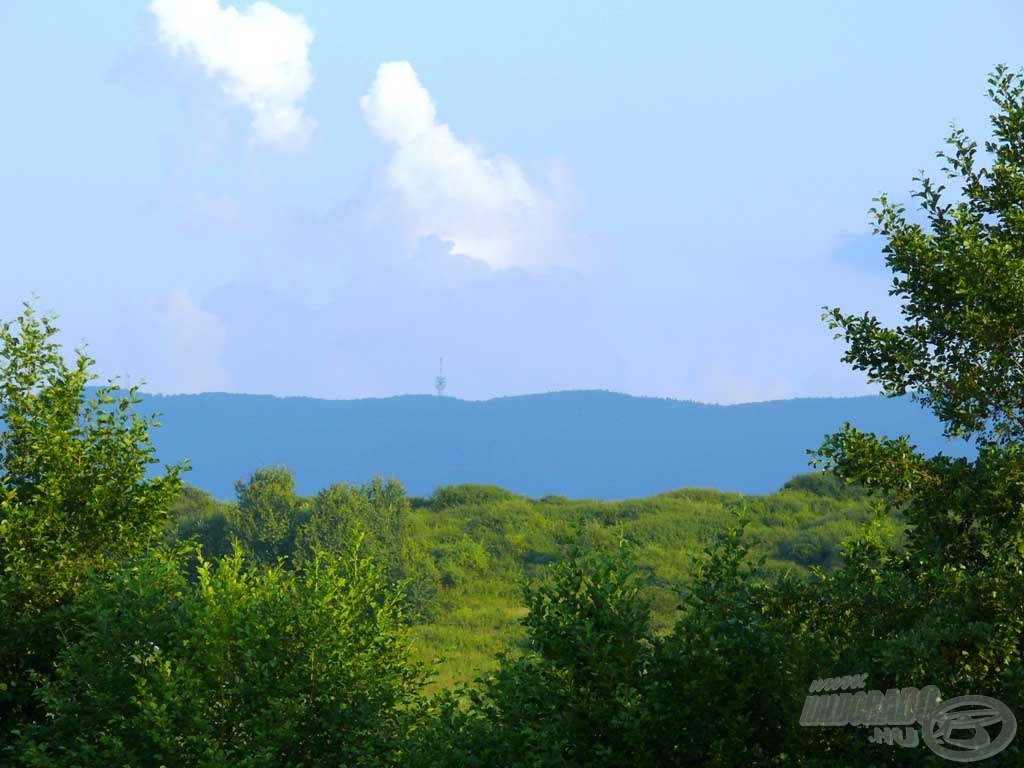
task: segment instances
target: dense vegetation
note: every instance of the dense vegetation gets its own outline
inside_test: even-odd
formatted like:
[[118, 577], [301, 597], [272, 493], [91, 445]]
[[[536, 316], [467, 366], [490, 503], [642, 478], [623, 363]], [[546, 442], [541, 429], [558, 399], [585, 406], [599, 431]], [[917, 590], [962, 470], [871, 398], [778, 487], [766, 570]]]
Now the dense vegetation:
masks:
[[[653, 607], [652, 625], [661, 632], [671, 629], [696, 556], [744, 517], [747, 521], [744, 541], [765, 558], [766, 571], [807, 573], [814, 566], [830, 570], [840, 564], [840, 545], [877, 517], [865, 490], [841, 485], [832, 474], [818, 473], [794, 477], [780, 493], [756, 498], [707, 490], [681, 490], [646, 499], [620, 502], [572, 501], [557, 496], [531, 500], [491, 486], [469, 485], [439, 488], [430, 499], [406, 498], [398, 481], [376, 479], [361, 487], [338, 484], [310, 498], [295, 495], [292, 474], [285, 468], [264, 468], [239, 485], [236, 503], [220, 503], [204, 492], [186, 485], [172, 508], [173, 520], [167, 541], [196, 540], [211, 560], [233, 551], [235, 543], [253, 562], [302, 564], [316, 550], [345, 553], [359, 540], [363, 553], [386, 566], [394, 580], [404, 582], [405, 604], [414, 622], [414, 647], [422, 661], [441, 660], [434, 685], [465, 682], [494, 663], [495, 655], [525, 638], [521, 583], [542, 577], [549, 564], [565, 559], [573, 549], [610, 550], [627, 541], [639, 567], [649, 578], [640, 595]], [[880, 518], [877, 524], [888, 542], [898, 540], [901, 526], [891, 518]]]
[[[803, 710], [811, 680], [865, 674], [869, 690], [938, 687], [944, 698], [983, 693], [1024, 714], [1024, 85], [1002, 66], [990, 78], [994, 114], [989, 168], [976, 167], [977, 146], [958, 130], [950, 137], [945, 172], [962, 185], [960, 198], [946, 204], [942, 188], [923, 178], [918, 195], [928, 226], [912, 222], [883, 196], [875, 213], [907, 324], [884, 329], [875, 318], [828, 309], [825, 316], [847, 345], [846, 360], [894, 395], [911, 394], [943, 420], [949, 434], [970, 437], [979, 448], [976, 459], [921, 455], [905, 438], [880, 437], [847, 424], [811, 453], [825, 474], [797, 477], [776, 495], [748, 499], [709, 491], [683, 491], [621, 504], [527, 499], [487, 486], [442, 487], [430, 499], [409, 499], [395, 480], [332, 486], [311, 497], [299, 497], [287, 468], [265, 467], [238, 484], [236, 502], [224, 505], [180, 483], [181, 465], [152, 477], [151, 423], [131, 411], [136, 393], [85, 395], [91, 361], [82, 351], [70, 366], [54, 341], [54, 324], [29, 308], [14, 322], [0, 325], [0, 745], [7, 764], [35, 766], [431, 766], [890, 765], [945, 764], [927, 748], [868, 742], [871, 726], [856, 709]], [[433, 690], [425, 652], [455, 659]], [[994, 759], [1000, 765], [1024, 764], [1019, 739]], [[469, 685], [458, 684], [474, 666], [482, 671]], [[835, 692], [829, 707], [855, 701]]]

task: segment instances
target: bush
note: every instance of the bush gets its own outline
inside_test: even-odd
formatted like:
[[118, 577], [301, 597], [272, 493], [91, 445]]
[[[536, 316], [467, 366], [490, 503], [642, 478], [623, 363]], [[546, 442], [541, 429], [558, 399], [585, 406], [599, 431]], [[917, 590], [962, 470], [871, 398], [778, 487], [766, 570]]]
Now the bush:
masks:
[[410, 659], [402, 623], [399, 594], [390, 590], [380, 569], [364, 559], [317, 555], [295, 572], [280, 568], [246, 569], [241, 554], [223, 558], [215, 565], [202, 561], [195, 584], [186, 579], [187, 550], [169, 554], [156, 551], [108, 579], [91, 578], [66, 620], [67, 641], [58, 658], [56, 677], [42, 686], [39, 694], [47, 713], [47, 724], [28, 729], [19, 747], [31, 766], [192, 765], [217, 766], [379, 766], [397, 761], [412, 724], [424, 673]]

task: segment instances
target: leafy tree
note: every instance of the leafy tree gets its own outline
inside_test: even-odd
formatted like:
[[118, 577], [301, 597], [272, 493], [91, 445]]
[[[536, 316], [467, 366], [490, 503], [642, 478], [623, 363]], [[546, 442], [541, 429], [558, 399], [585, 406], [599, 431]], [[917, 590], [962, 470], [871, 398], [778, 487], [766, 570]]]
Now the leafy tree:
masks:
[[168, 466], [163, 476], [147, 476], [148, 467], [156, 461], [148, 432], [157, 423], [132, 411], [140, 401], [135, 387], [125, 394], [111, 384], [86, 395], [93, 362], [81, 349], [69, 365], [55, 339], [58, 330], [52, 317], [38, 315], [29, 303], [14, 321], [0, 323], [0, 602], [0, 729], [4, 734], [38, 715], [32, 701], [33, 677], [50, 673], [58, 641], [54, 610], [74, 599], [88, 570], [103, 572], [159, 541], [168, 520], [167, 510], [179, 492], [181, 466]]
[[401, 483], [393, 479], [385, 481], [379, 476], [361, 487], [339, 482], [309, 499], [296, 495], [294, 477], [286, 466], [260, 468], [245, 482], [236, 482], [237, 507], [230, 516], [231, 530], [260, 563], [272, 563], [281, 558], [304, 557], [317, 547], [335, 551], [349, 550], [355, 538], [363, 538], [367, 551], [388, 562], [394, 572], [400, 571], [405, 525], [410, 506]]
[[363, 518], [363, 522], [380, 549], [393, 563], [400, 561], [398, 556], [402, 549], [404, 536], [410, 505], [403, 486], [398, 480], [390, 478], [385, 482], [379, 474], [369, 483], [362, 486], [361, 493], [369, 504], [371, 512]]
[[215, 499], [208, 493], [184, 483], [181, 492], [171, 508], [172, 523], [165, 532], [165, 540], [168, 546], [180, 541], [195, 540], [200, 544], [202, 555], [210, 560], [233, 553], [232, 533], [229, 520], [234, 516], [233, 506], [229, 503], [221, 502]]
[[905, 324], [884, 329], [873, 315], [846, 315], [836, 308], [827, 309], [825, 316], [849, 346], [843, 360], [866, 372], [891, 395], [910, 395], [935, 411], [951, 435], [978, 436], [985, 442], [1024, 438], [1024, 199], [1024, 78], [999, 65], [989, 79], [989, 95], [998, 110], [992, 117], [993, 139], [984, 143], [992, 162], [988, 168], [978, 166], [978, 144], [956, 127], [947, 140], [950, 150], [937, 152], [948, 180], [960, 184], [960, 198], [950, 201], [943, 194], [947, 188], [924, 177], [915, 178], [921, 187], [915, 193], [929, 226], [909, 221], [904, 208], [883, 196], [877, 198], [875, 233], [886, 238], [886, 262], [895, 274], [890, 295], [901, 297]]
[[421, 618], [431, 615], [440, 580], [440, 576], [432, 559], [419, 543], [410, 535], [409, 520], [411, 505], [402, 483], [393, 478], [383, 479], [379, 475], [359, 488], [360, 503], [352, 505], [356, 531], [364, 532], [367, 551], [378, 561], [384, 563], [393, 582], [401, 584], [406, 598], [406, 607]]
[[[910, 394], [944, 421], [946, 434], [974, 438], [979, 448], [976, 460], [921, 456], [905, 437], [880, 437], [846, 425], [816, 451], [816, 459], [844, 479], [884, 492], [891, 511], [899, 512], [910, 526], [903, 552], [866, 540], [850, 548], [847, 566], [822, 585], [819, 626], [830, 627], [828, 644], [842, 664], [876, 671], [879, 686], [936, 684], [947, 698], [971, 692], [995, 696], [1020, 714], [1024, 671], [1024, 473], [1024, 77], [1000, 65], [989, 78], [989, 94], [998, 111], [992, 116], [993, 140], [985, 142], [989, 166], [979, 164], [977, 143], [955, 127], [947, 141], [950, 150], [939, 152], [947, 178], [960, 184], [960, 194], [950, 201], [943, 187], [922, 176], [916, 195], [928, 224], [908, 221], [903, 208], [879, 197], [875, 232], [886, 238], [886, 262], [895, 274], [891, 294], [901, 298], [905, 324], [885, 329], [872, 315], [855, 316], [830, 308], [824, 316], [849, 346], [843, 360], [864, 371], [891, 396]], [[1021, 747], [1015, 743], [999, 759], [1019, 763]]]
[[644, 679], [656, 640], [650, 628], [650, 607], [640, 595], [645, 581], [624, 546], [613, 552], [576, 552], [552, 566], [544, 582], [524, 585], [524, 596], [530, 613], [522, 620], [528, 630], [527, 653], [519, 657], [503, 656], [498, 669], [482, 681], [482, 689], [465, 691], [471, 709], [464, 711], [458, 696], [442, 697], [436, 716], [440, 725], [425, 731], [436, 746], [410, 751], [411, 765], [526, 766], [635, 766], [641, 738], [636, 726], [642, 709]]
[[339, 551], [349, 550], [355, 541], [365, 534], [360, 521], [366, 518], [369, 504], [364, 495], [359, 490], [345, 483], [337, 483], [321, 491], [309, 501], [308, 518], [300, 526], [296, 535], [296, 557], [300, 560], [312, 554], [314, 550]]
[[398, 480], [390, 479], [385, 483], [378, 475], [369, 483], [359, 486], [337, 483], [321, 491], [305, 505], [305, 513], [295, 535], [296, 557], [302, 558], [318, 548], [333, 551], [348, 551], [356, 540], [361, 541], [364, 552], [387, 564], [393, 578], [401, 570], [405, 523], [410, 505]]
[[764, 558], [754, 559], [750, 546], [744, 542], [743, 519], [698, 556], [683, 601], [683, 614], [671, 633], [659, 645], [647, 679], [647, 703], [642, 717], [645, 765], [733, 766], [770, 764], [778, 755], [792, 751], [794, 736], [801, 737], [797, 725], [805, 687], [810, 682], [808, 661], [819, 650], [805, 630], [810, 593], [799, 580], [786, 574], [767, 581], [763, 571]]
[[257, 562], [266, 564], [275, 562], [280, 558], [289, 556], [294, 548], [294, 539], [302, 508], [301, 499], [295, 492], [294, 476], [287, 467], [267, 467], [257, 470], [246, 482], [236, 481], [237, 505], [232, 521], [233, 532], [238, 536]]
[[840, 477], [891, 493], [893, 506], [905, 508], [917, 547], [949, 561], [978, 565], [1002, 560], [1024, 544], [1018, 511], [1024, 488], [1018, 480], [1024, 472], [1024, 458], [1020, 451], [1024, 431], [1024, 135], [1024, 78], [1000, 65], [989, 79], [989, 95], [998, 109], [991, 119], [994, 139], [984, 145], [992, 160], [988, 169], [977, 164], [977, 143], [955, 128], [947, 141], [952, 151], [939, 151], [947, 177], [961, 184], [960, 198], [947, 203], [943, 187], [922, 176], [916, 194], [930, 226], [909, 222], [902, 207], [878, 197], [875, 233], [886, 237], [886, 262], [895, 274], [890, 294], [901, 297], [906, 324], [884, 329], [873, 315], [846, 315], [834, 307], [823, 315], [849, 346], [843, 360], [864, 371], [891, 396], [910, 394], [944, 421], [947, 435], [975, 437], [981, 451], [976, 461], [919, 455], [906, 438], [880, 438], [847, 425], [817, 450], [817, 462], [833, 468]]
[[77, 629], [58, 657], [56, 677], [41, 687], [49, 722], [27, 730], [19, 746], [29, 766], [261, 766], [376, 766], [396, 763], [415, 721], [424, 672], [410, 658], [398, 593], [389, 587], [380, 567], [358, 556], [317, 554], [295, 571], [276, 566], [248, 569], [239, 553], [215, 563], [201, 562], [196, 583], [187, 579], [188, 552], [167, 553], [156, 550], [108, 579], [88, 579], [82, 599], [69, 610], [68, 623]]

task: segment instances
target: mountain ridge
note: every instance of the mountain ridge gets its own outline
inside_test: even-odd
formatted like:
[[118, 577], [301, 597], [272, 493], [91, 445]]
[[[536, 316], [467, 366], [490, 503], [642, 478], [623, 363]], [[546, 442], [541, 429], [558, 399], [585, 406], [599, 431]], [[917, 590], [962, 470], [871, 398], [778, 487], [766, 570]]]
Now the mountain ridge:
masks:
[[909, 399], [881, 396], [798, 398], [726, 405], [657, 397], [641, 397], [604, 390], [564, 390], [475, 401], [426, 394], [342, 400], [225, 393], [162, 395], [140, 393], [139, 413], [160, 413], [161, 428], [152, 431], [159, 461], [170, 464], [190, 456], [193, 470], [185, 475], [186, 481], [221, 498], [233, 497], [233, 484], [262, 466], [283, 464], [295, 472], [297, 492], [311, 494], [335, 482], [365, 482], [377, 473], [402, 480], [411, 495], [428, 497], [438, 486], [473, 483], [496, 485], [532, 498], [552, 494], [575, 498], [623, 499], [653, 495], [684, 487], [705, 487], [751, 494], [772, 493], [791, 477], [809, 470], [806, 455], [846, 421], [863, 430], [895, 437], [907, 433], [924, 453], [974, 457], [974, 448], [962, 440], [946, 440], [939, 420]]

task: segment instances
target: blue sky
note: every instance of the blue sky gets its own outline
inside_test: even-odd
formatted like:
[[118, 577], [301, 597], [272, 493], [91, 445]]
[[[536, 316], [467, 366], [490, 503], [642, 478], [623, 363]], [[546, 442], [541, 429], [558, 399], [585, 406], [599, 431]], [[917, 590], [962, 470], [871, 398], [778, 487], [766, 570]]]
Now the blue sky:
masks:
[[0, 316], [10, 318], [33, 292], [41, 309], [57, 311], [66, 345], [87, 341], [101, 377], [126, 373], [155, 393], [230, 391], [344, 398], [431, 392], [439, 357], [444, 356], [450, 394], [467, 400], [583, 387], [721, 403], [875, 391], [840, 361], [843, 349], [820, 319], [822, 304], [898, 319], [879, 243], [870, 234], [869, 206], [879, 192], [906, 201], [918, 170], [933, 172], [952, 120], [980, 140], [988, 136], [987, 75], [998, 62], [1024, 67], [1024, 7], [1015, 2], [522, 2], [343, 3], [290, 0], [232, 5], [211, 0], [100, 3], [6, 0], [0, 7], [5, 116], [0, 123]]

